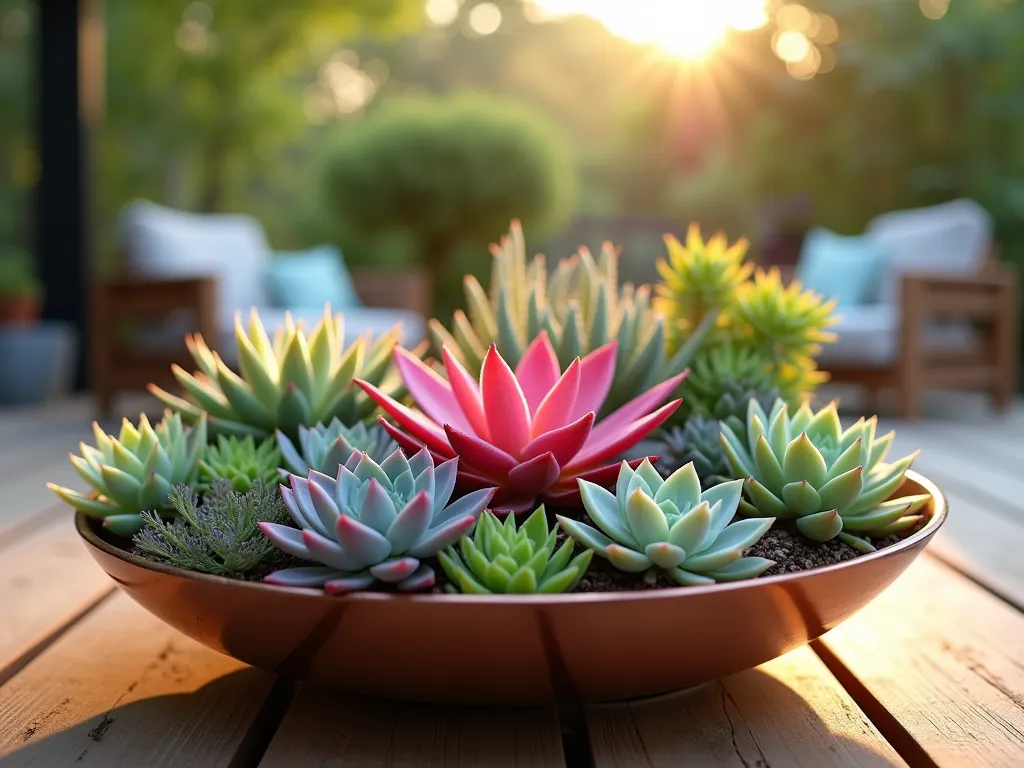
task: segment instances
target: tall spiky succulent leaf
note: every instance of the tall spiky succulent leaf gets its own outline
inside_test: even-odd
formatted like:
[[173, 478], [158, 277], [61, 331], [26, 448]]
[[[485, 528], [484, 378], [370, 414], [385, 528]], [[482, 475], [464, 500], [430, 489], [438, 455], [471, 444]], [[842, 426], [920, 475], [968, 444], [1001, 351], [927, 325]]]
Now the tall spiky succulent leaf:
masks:
[[703, 349], [694, 357], [689, 374], [678, 391], [684, 401], [676, 415], [676, 419], [692, 414], [723, 419], [733, 414], [742, 420], [746, 417], [746, 401], [753, 396], [769, 407], [780, 394], [773, 375], [771, 359], [760, 350], [732, 342], [712, 345]]
[[48, 487], [73, 508], [93, 518], [102, 519], [104, 527], [119, 536], [131, 536], [142, 527], [141, 511], [170, 512], [168, 497], [174, 485], [181, 483], [196, 486], [200, 459], [206, 446], [207, 430], [205, 415], [200, 414], [193, 428], [184, 427], [179, 414], [166, 414], [154, 429], [143, 413], [137, 427], [125, 418], [118, 436], [108, 435], [94, 422], [95, 447], [80, 442], [81, 456], [70, 455], [70, 459], [79, 476], [93, 489], [93, 493], [85, 494], [49, 483]]
[[597, 485], [580, 480], [582, 503], [597, 528], [560, 515], [557, 519], [570, 537], [610, 561], [618, 570], [644, 574], [644, 579], [653, 584], [660, 569], [682, 586], [700, 585], [757, 577], [775, 563], [761, 557], [744, 557], [744, 552], [761, 538], [772, 524], [773, 519], [731, 521], [735, 515], [742, 490], [742, 480], [729, 481], [703, 491], [693, 464], [687, 464], [664, 480], [648, 461], [644, 460], [634, 472], [625, 461], [621, 465], [614, 494]]
[[298, 447], [280, 429], [276, 433], [277, 443], [288, 471], [283, 473], [304, 476], [312, 469], [327, 474], [335, 474], [339, 465], [344, 464], [355, 451], [365, 452], [377, 463], [384, 461], [398, 446], [380, 424], [367, 425], [361, 422], [347, 428], [337, 417], [326, 426], [319, 423], [310, 428], [299, 426]]
[[283, 328], [276, 330], [272, 342], [255, 309], [251, 312], [248, 332], [243, 326], [240, 313], [235, 320], [235, 334], [238, 347], [239, 371], [235, 372], [196, 334], [185, 340], [199, 370], [192, 375], [179, 366], [172, 367], [175, 377], [187, 393], [187, 400], [150, 384], [150, 391], [170, 409], [179, 413], [190, 424], [207, 412], [211, 433], [265, 439], [278, 429], [295, 438], [300, 427], [337, 418], [349, 425], [371, 417], [376, 407], [351, 382], [356, 375], [399, 397], [400, 385], [390, 365], [391, 352], [400, 337], [399, 327], [371, 342], [365, 335], [345, 349], [343, 315], [331, 316], [329, 306], [314, 330], [308, 336], [287, 314]]
[[481, 594], [502, 593], [558, 593], [571, 591], [577, 585], [589, 566], [593, 553], [587, 549], [572, 559], [574, 544], [570, 539], [556, 550], [558, 525], [549, 531], [544, 507], [540, 506], [517, 530], [514, 516], [508, 515], [503, 524], [492, 513], [484, 511], [472, 537], [463, 535], [457, 550], [453, 545], [437, 555], [451, 582], [463, 593]]
[[844, 431], [834, 402], [814, 413], [805, 402], [791, 418], [786, 403], [780, 399], [767, 414], [757, 401], [749, 402], [745, 440], [725, 422], [721, 422], [723, 448], [732, 470], [746, 479], [744, 486], [747, 499], [741, 503], [741, 511], [750, 516], [770, 516], [794, 520], [798, 530], [811, 540], [826, 541], [837, 537], [862, 552], [875, 550], [868, 538], [882, 537], [912, 528], [923, 516], [917, 513], [928, 504], [928, 494], [891, 498], [900, 488], [917, 452], [890, 464], [884, 460], [895, 433], [876, 437], [877, 418], [861, 419]]
[[411, 452], [425, 444], [439, 462], [458, 455], [461, 486], [467, 489], [498, 486], [493, 508], [503, 512], [534, 509], [540, 500], [557, 506], [579, 502], [578, 477], [601, 483], [612, 483], [618, 467], [604, 463], [618, 457], [663, 423], [679, 404], [678, 399], [660, 407], [683, 378], [683, 373], [650, 388], [595, 424], [595, 414], [600, 410], [613, 380], [617, 347], [614, 341], [571, 363], [563, 372], [546, 332], [534, 339], [514, 371], [492, 344], [482, 364], [478, 382], [446, 347], [441, 350], [448, 376], [446, 380], [405, 349], [396, 348], [395, 361], [407, 389], [423, 413], [408, 408], [364, 381], [356, 381], [398, 425], [382, 422], [399, 444]]
[[435, 467], [428, 450], [422, 449], [409, 460], [399, 448], [379, 465], [365, 453], [354, 453], [334, 477], [311, 470], [307, 477], [289, 476], [289, 487], [281, 486], [281, 495], [297, 528], [264, 522], [260, 528], [281, 551], [322, 565], [279, 570], [266, 577], [267, 582], [278, 585], [304, 587], [324, 587], [329, 593], [342, 593], [371, 587], [376, 582], [393, 585], [404, 592], [432, 587], [436, 579], [432, 569], [420, 561], [455, 543], [472, 528], [496, 490], [485, 487], [448, 504], [455, 486], [458, 460], [454, 458]]
[[220, 435], [215, 442], [207, 446], [200, 461], [199, 490], [208, 490], [216, 479], [224, 479], [233, 491], [244, 493], [248, 491], [256, 481], [275, 486], [278, 476], [282, 457], [273, 440], [262, 441], [259, 445], [250, 435], [242, 439]]
[[472, 371], [479, 370], [491, 342], [512, 367], [517, 366], [534, 338], [547, 332], [562, 368], [610, 342], [617, 341], [616, 371], [601, 415], [606, 415], [641, 391], [683, 371], [700, 339], [695, 338], [668, 361], [665, 356], [665, 335], [662, 318], [653, 308], [650, 287], [618, 283], [618, 249], [606, 242], [596, 258], [584, 247], [571, 257], [560, 260], [549, 276], [543, 255], [527, 260], [522, 228], [515, 220], [508, 235], [492, 249], [491, 289], [488, 295], [472, 275], [464, 278], [467, 311], [456, 311], [450, 332], [437, 319], [430, 322], [431, 335], [438, 350], [445, 346], [461, 365]]
[[657, 267], [664, 281], [657, 287], [661, 308], [668, 320], [670, 350], [678, 349], [709, 316], [727, 323], [728, 315], [723, 312], [735, 303], [738, 292], [751, 273], [753, 265], [743, 262], [750, 244], [743, 238], [730, 246], [724, 234], [718, 233], [705, 242], [702, 237], [698, 223], [689, 226], [685, 247], [672, 235], [666, 235], [667, 259], [659, 260]]

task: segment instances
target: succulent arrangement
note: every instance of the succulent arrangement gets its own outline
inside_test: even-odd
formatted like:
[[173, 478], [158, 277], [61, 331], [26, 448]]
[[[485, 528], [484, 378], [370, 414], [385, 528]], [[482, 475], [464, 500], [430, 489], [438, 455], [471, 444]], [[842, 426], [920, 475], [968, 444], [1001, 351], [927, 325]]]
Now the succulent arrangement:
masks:
[[596, 257], [583, 248], [548, 272], [543, 256], [527, 261], [522, 229], [515, 223], [494, 253], [490, 292], [466, 278], [467, 311], [457, 312], [451, 330], [431, 320], [436, 359], [398, 345], [398, 331], [345, 344], [343, 318], [329, 310], [309, 334], [289, 317], [270, 335], [254, 310], [246, 327], [236, 318], [237, 369], [195, 335], [187, 339], [197, 372], [174, 368], [181, 395], [150, 387], [167, 410], [159, 423], [124, 421], [116, 438], [94, 424], [95, 441], [70, 457], [88, 492], [49, 485], [62, 500], [103, 527], [105, 537], [157, 563], [210, 574], [338, 594], [370, 589], [392, 592], [434, 591], [501, 596], [633, 588], [688, 587], [759, 577], [787, 568], [774, 543], [787, 536], [807, 546], [841, 547], [852, 558], [914, 531], [928, 511], [928, 495], [898, 496], [914, 455], [890, 463], [884, 460], [893, 435], [876, 435], [877, 419], [862, 419], [843, 430], [834, 403], [813, 412], [807, 398], [824, 378], [814, 359], [830, 339], [832, 303], [745, 262], [747, 244], [716, 235], [706, 242], [695, 225], [683, 244], [669, 237], [659, 286], [618, 284], [618, 250], [607, 243]]
[[484, 512], [472, 536], [462, 536], [458, 549], [450, 547], [438, 554], [439, 561], [450, 580], [461, 592], [475, 594], [506, 593], [557, 593], [570, 591], [577, 585], [589, 566], [593, 553], [587, 549], [572, 559], [574, 545], [571, 540], [565, 542], [556, 550], [558, 525], [549, 530], [546, 513], [542, 505], [517, 528], [514, 515], [508, 515], [502, 524], [492, 512]]
[[356, 375], [395, 395], [399, 395], [390, 367], [390, 356], [400, 334], [397, 328], [370, 343], [367, 338], [358, 338], [351, 346], [344, 347], [344, 322], [341, 315], [332, 316], [328, 307], [322, 319], [309, 336], [286, 315], [285, 325], [270, 338], [254, 308], [247, 332], [239, 314], [235, 322], [235, 339], [238, 350], [239, 372], [235, 372], [197, 334], [186, 337], [187, 346], [199, 370], [192, 375], [176, 364], [172, 369], [175, 377], [187, 394], [187, 400], [150, 384], [152, 394], [191, 425], [205, 413], [211, 433], [266, 439], [277, 429], [294, 438], [300, 426], [329, 421], [336, 416], [348, 425], [371, 417], [375, 406], [350, 385]]
[[787, 404], [779, 399], [768, 415], [756, 400], [749, 403], [745, 441], [723, 421], [721, 443], [733, 471], [745, 478], [744, 487], [747, 498], [742, 504], [744, 515], [793, 519], [799, 532], [816, 542], [838, 538], [862, 552], [876, 549], [867, 538], [880, 538], [909, 529], [922, 518], [917, 514], [930, 498], [926, 495], [891, 498], [900, 487], [917, 453], [890, 463], [883, 462], [895, 433], [876, 437], [876, 418], [862, 419], [843, 431], [834, 401], [815, 413], [805, 402], [791, 418]]

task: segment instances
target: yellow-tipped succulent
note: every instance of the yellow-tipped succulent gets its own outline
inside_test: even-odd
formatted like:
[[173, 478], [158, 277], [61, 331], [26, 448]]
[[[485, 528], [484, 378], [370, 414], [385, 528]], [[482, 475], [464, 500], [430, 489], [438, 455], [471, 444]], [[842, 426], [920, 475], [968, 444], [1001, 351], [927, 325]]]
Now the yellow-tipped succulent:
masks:
[[826, 541], [837, 537], [862, 552], [874, 551], [870, 538], [880, 538], [912, 528], [918, 523], [929, 496], [919, 495], [891, 498], [900, 488], [917, 452], [888, 464], [884, 460], [895, 433], [876, 437], [877, 418], [861, 419], [844, 431], [834, 402], [815, 413], [805, 402], [791, 418], [784, 400], [777, 400], [768, 415], [754, 399], [748, 405], [746, 440], [741, 438], [727, 423], [721, 422], [721, 443], [727, 459], [735, 475], [744, 478], [745, 499], [740, 503], [740, 511], [749, 516], [791, 519], [802, 534], [813, 541]]
[[370, 418], [377, 406], [357, 387], [352, 386], [353, 377], [362, 378], [397, 396], [402, 384], [392, 366], [392, 352], [401, 334], [398, 327], [372, 341], [365, 335], [345, 348], [343, 316], [331, 315], [329, 306], [313, 331], [309, 335], [286, 314], [284, 327], [276, 331], [271, 341], [255, 309], [251, 313], [248, 331], [243, 325], [240, 312], [235, 322], [239, 369], [236, 374], [197, 334], [186, 337], [187, 346], [199, 370], [192, 375], [176, 364], [172, 369], [176, 379], [187, 392], [187, 400], [150, 384], [150, 392], [190, 425], [206, 412], [211, 434], [266, 439], [277, 429], [296, 439], [299, 427], [329, 422], [337, 416], [346, 426]]

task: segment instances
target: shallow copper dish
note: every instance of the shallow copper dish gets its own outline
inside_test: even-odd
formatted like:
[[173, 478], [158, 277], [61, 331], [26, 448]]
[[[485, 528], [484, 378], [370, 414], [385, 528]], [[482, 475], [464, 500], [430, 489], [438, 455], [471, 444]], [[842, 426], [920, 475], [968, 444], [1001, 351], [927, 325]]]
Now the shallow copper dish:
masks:
[[94, 558], [133, 599], [169, 624], [216, 650], [272, 672], [338, 686], [351, 691], [421, 701], [473, 703], [535, 704], [559, 700], [613, 700], [645, 696], [681, 689], [761, 664], [825, 633], [868, 603], [904, 571], [938, 530], [947, 515], [946, 501], [934, 483], [911, 471], [900, 494], [930, 493], [927, 524], [901, 542], [857, 559], [802, 572], [706, 587], [684, 587], [636, 592], [588, 593], [547, 596], [400, 595], [366, 592], [336, 598], [315, 590], [279, 587], [189, 572], [138, 558], [99, 538], [93, 521], [78, 513], [75, 523]]

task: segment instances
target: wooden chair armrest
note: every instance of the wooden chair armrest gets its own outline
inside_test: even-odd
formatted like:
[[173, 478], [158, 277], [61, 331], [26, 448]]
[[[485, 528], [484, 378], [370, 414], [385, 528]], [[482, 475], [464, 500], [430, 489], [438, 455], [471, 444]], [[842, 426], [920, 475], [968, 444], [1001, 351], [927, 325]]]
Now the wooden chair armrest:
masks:
[[1014, 270], [1004, 265], [991, 264], [982, 271], [972, 275], [951, 275], [920, 273], [905, 273], [901, 279], [902, 314], [903, 322], [941, 318], [983, 321], [991, 321], [1007, 315], [1007, 304], [1014, 308], [1018, 300], [1018, 276]]
[[162, 320], [170, 313], [180, 310], [192, 311], [194, 315], [194, 327], [210, 344], [216, 344], [218, 332], [216, 320], [217, 296], [217, 282], [215, 278], [206, 277], [167, 279], [138, 278], [129, 276], [120, 276], [96, 282], [94, 286], [94, 326], [97, 333], [109, 336], [114, 334], [117, 324], [126, 320]]
[[367, 267], [365, 268], [352, 268], [350, 272], [358, 295], [365, 304], [371, 307], [394, 308], [415, 311], [425, 318], [431, 317], [433, 301], [433, 286], [429, 272], [420, 268], [384, 269]]
[[902, 276], [904, 282], [910, 281], [930, 291], [960, 291], [964, 292], [983, 291], [992, 291], [1007, 288], [1016, 288], [1019, 279], [1016, 270], [1004, 264], [993, 263], [986, 266], [981, 272], [970, 275], [957, 275], [922, 273], [909, 273]]

